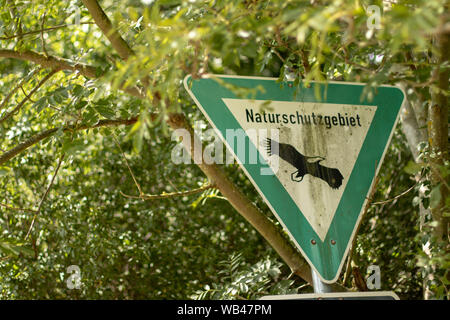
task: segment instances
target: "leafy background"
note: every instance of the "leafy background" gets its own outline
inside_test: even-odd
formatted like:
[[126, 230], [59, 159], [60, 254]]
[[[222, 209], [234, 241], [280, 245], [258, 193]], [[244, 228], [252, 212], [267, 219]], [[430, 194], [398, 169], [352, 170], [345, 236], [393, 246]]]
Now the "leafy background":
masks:
[[[440, 64], [434, 57], [436, 49], [429, 37], [440, 27], [439, 17], [445, 20], [446, 1], [398, 1], [382, 10], [382, 29], [368, 30], [366, 9], [369, 4], [383, 5], [382, 1], [188, 1], [100, 1], [101, 6], [135, 54], [124, 62], [113, 49], [81, 1], [1, 1], [0, 48], [17, 52], [32, 51], [65, 59], [73, 65], [83, 63], [93, 66], [99, 78], [91, 79], [69, 69], [55, 73], [27, 99], [29, 94], [50, 71], [28, 61], [0, 58], [0, 101], [7, 101], [0, 108], [0, 149], [5, 152], [39, 132], [52, 128], [60, 128], [43, 140], [0, 166], [0, 298], [7, 299], [252, 299], [265, 295], [312, 292], [312, 287], [294, 275], [265, 241], [215, 188], [193, 195], [146, 201], [126, 197], [120, 194], [139, 195], [128, 165], [145, 193], [158, 194], [195, 189], [208, 182], [196, 164], [174, 164], [171, 160], [172, 151], [178, 143], [164, 121], [169, 113], [182, 111], [192, 123], [205, 119], [181, 86], [185, 74], [200, 76], [205, 73], [231, 74], [278, 77], [280, 81], [338, 80], [367, 82], [367, 98], [376, 85], [402, 83], [407, 87], [408, 99], [425, 111], [439, 88], [430, 78], [438, 66], [448, 71], [448, 63]], [[440, 203], [442, 197], [437, 188], [444, 188], [448, 177], [448, 157], [438, 168], [444, 183], [432, 184], [429, 174], [434, 155], [425, 138], [420, 146], [409, 144], [403, 121], [397, 127], [379, 176], [374, 202], [395, 198], [389, 202], [371, 205], [364, 218], [357, 238], [352, 262], [366, 279], [368, 265], [379, 265], [381, 270], [381, 290], [394, 290], [402, 299], [422, 299], [427, 290], [433, 298], [448, 298], [448, 240], [438, 243], [433, 237], [435, 222], [427, 209]], [[237, 164], [223, 166], [232, 181], [282, 230]], [[81, 272], [81, 289], [68, 290], [69, 265], [79, 265]], [[91, 127], [103, 120], [138, 119], [131, 125], [74, 130], [80, 126]], [[138, 99], [119, 89], [146, 84], [145, 99]], [[33, 217], [54, 175], [63, 153], [64, 158], [32, 228]], [[356, 290], [360, 289], [345, 269], [338, 282]], [[8, 97], [19, 82], [23, 86]], [[412, 187], [410, 193], [394, 197]], [[34, 31], [59, 26], [44, 32]], [[447, 214], [449, 200], [444, 198]]]

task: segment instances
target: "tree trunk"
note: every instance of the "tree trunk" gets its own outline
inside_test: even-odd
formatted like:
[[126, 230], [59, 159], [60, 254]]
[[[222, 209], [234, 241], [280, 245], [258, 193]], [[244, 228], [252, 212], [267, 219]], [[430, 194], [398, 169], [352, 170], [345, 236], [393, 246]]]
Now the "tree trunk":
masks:
[[[444, 14], [442, 18], [441, 27], [438, 31], [435, 41], [435, 47], [437, 54], [436, 60], [437, 66], [433, 74], [434, 82], [430, 89], [431, 97], [431, 102], [428, 109], [428, 139], [432, 155], [429, 160], [430, 172], [431, 190], [438, 188], [439, 196], [439, 202], [431, 207], [431, 213], [433, 221], [435, 225], [432, 231], [430, 245], [430, 255], [435, 256], [431, 251], [436, 251], [448, 244], [449, 227], [449, 218], [443, 215], [446, 209], [446, 201], [449, 194], [449, 181], [448, 177], [443, 176], [440, 169], [449, 161], [448, 144], [448, 97], [450, 70], [448, 66], [450, 53], [450, 45], [449, 32], [445, 30], [446, 22], [448, 14]], [[431, 289], [429, 283], [432, 281], [438, 281], [434, 273], [438, 266], [433, 262], [430, 267], [432, 271], [424, 277], [424, 299], [428, 300], [434, 297], [434, 293]]]
[[434, 235], [438, 242], [445, 241], [448, 237], [448, 219], [443, 216], [445, 208], [445, 204], [449, 191], [448, 186], [450, 182], [441, 175], [440, 168], [449, 160], [448, 145], [448, 98], [450, 71], [448, 66], [450, 54], [450, 41], [448, 32], [437, 33], [436, 46], [440, 55], [438, 59], [438, 66], [433, 76], [437, 80], [436, 86], [431, 86], [431, 94], [432, 100], [428, 110], [429, 116], [428, 125], [430, 150], [436, 154], [431, 159], [430, 163], [431, 169], [431, 179], [432, 187], [434, 188], [440, 185], [440, 200], [438, 205], [431, 208], [432, 218], [438, 224], [434, 230]]

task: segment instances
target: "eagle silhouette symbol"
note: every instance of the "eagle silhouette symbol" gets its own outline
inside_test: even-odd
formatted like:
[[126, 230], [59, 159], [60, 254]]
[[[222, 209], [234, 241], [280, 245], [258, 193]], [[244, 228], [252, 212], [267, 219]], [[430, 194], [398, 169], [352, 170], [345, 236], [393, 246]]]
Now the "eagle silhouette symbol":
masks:
[[[267, 151], [270, 156], [274, 154], [279, 156], [282, 159], [286, 161], [296, 168], [297, 170], [291, 174], [291, 180], [297, 182], [301, 182], [306, 174], [309, 174], [315, 177], [319, 178], [328, 183], [329, 186], [334, 189], [338, 189], [342, 184], [343, 177], [340, 171], [335, 168], [329, 168], [320, 164], [326, 158], [320, 157], [311, 157], [305, 156], [296, 150], [296, 148], [289, 144], [280, 143], [267, 137], [266, 144]], [[320, 160], [312, 161], [307, 161], [314, 158], [321, 158]]]

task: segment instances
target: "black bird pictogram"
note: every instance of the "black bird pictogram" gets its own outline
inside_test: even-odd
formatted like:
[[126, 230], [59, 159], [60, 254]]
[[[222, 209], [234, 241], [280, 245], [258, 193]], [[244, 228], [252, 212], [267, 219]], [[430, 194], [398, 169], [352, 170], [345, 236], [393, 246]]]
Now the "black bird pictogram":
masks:
[[[291, 181], [301, 182], [306, 174], [308, 174], [321, 179], [328, 183], [329, 186], [334, 189], [338, 189], [342, 184], [343, 177], [340, 171], [335, 168], [329, 168], [320, 164], [325, 158], [321, 157], [311, 157], [305, 156], [296, 150], [296, 148], [289, 144], [281, 143], [271, 139], [267, 138], [266, 142], [266, 146], [269, 156], [274, 154], [279, 156], [282, 159], [286, 161], [296, 168], [298, 170], [291, 174]], [[322, 158], [319, 160], [311, 162], [307, 160], [313, 158]]]

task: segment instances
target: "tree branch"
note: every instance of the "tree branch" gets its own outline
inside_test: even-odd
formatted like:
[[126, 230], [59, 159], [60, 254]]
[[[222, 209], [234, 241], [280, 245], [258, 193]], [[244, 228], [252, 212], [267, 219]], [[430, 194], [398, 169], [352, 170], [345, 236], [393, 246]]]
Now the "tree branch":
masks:
[[[436, 37], [436, 48], [438, 53], [437, 62], [437, 67], [434, 71], [433, 76], [436, 80], [437, 88], [430, 87], [432, 100], [429, 106], [428, 118], [428, 137], [431, 150], [437, 155], [431, 158], [430, 164], [432, 168], [444, 166], [449, 159], [448, 140], [448, 129], [449, 103], [448, 99], [450, 70], [448, 66], [450, 59], [450, 39], [447, 33], [439, 33]], [[438, 224], [433, 232], [439, 242], [446, 241], [449, 235], [449, 230], [448, 226], [450, 218], [445, 216], [446, 202], [450, 192], [446, 184], [442, 184], [440, 190], [440, 200], [437, 206], [431, 208], [433, 219]], [[432, 170], [430, 175], [433, 188], [436, 187], [441, 181], [440, 173]], [[446, 14], [441, 17], [441, 29], [447, 24], [448, 16], [450, 15]]]
[[28, 94], [26, 92], [22, 85], [21, 84], [20, 88], [23, 94], [27, 97], [30, 102], [35, 103], [35, 101], [30, 98], [32, 97]]
[[387, 200], [380, 201], [378, 202], [374, 202], [370, 204], [372, 205], [376, 205], [385, 204], [393, 201], [397, 199], [398, 199], [406, 194], [415, 188], [420, 182], [422, 178], [422, 175], [417, 182], [409, 188], [396, 196]]
[[[421, 130], [418, 121], [418, 117], [416, 116], [416, 112], [412, 105], [414, 102], [407, 99], [401, 111], [400, 116], [402, 125], [401, 128], [406, 138], [415, 162], [417, 162], [419, 155], [419, 151], [417, 147], [420, 142], [426, 141], [427, 138], [424, 130]], [[403, 83], [400, 83], [400, 86], [406, 91], [407, 86]]]
[[97, 124], [93, 126], [89, 126], [85, 125], [79, 126], [72, 125], [63, 127], [59, 127], [46, 130], [36, 134], [25, 141], [21, 143], [15, 147], [7, 151], [0, 155], [0, 165], [11, 159], [23, 151], [46, 138], [51, 136], [56, 133], [60, 129], [64, 131], [83, 130], [88, 129], [108, 126], [129, 125], [134, 124], [139, 118], [135, 117], [130, 119], [104, 120], [100, 120]]
[[49, 129], [39, 133], [31, 137], [25, 141], [21, 143], [15, 147], [7, 151], [0, 155], [0, 164], [2, 164], [14, 157], [31, 146], [52, 135], [60, 128], [52, 128], [54, 129]]
[[[97, 69], [94, 67], [86, 64], [78, 63], [65, 59], [57, 57], [51, 56], [46, 57], [45, 55], [32, 51], [25, 51], [21, 52], [13, 50], [0, 49], [0, 57], [17, 59], [25, 61], [30, 61], [34, 63], [38, 64], [45, 68], [50, 68], [54, 70], [67, 70], [79, 73], [87, 78], [91, 78], [93, 79], [98, 78], [102, 75], [97, 73]], [[121, 89], [131, 95], [141, 99], [145, 98], [145, 94], [137, 87], [121, 87]]]
[[102, 9], [96, 0], [82, 0], [83, 4], [86, 6], [95, 22], [101, 30], [111, 43], [113, 47], [118, 53], [123, 60], [127, 60], [130, 56], [134, 55], [134, 53], [127, 43], [113, 27], [111, 22]]
[[[77, 24], [63, 24], [65, 25], [60, 25], [46, 28], [42, 28], [38, 30], [35, 30], [22, 33], [4, 37], [0, 37], [0, 40], [10, 40], [16, 38], [20, 38], [29, 35], [41, 33], [55, 30], [63, 28], [70, 26], [79, 25]], [[79, 24], [92, 24], [95, 22], [81, 22]]]
[[51, 180], [44, 194], [41, 199], [37, 210], [33, 218], [28, 231], [25, 237], [25, 240], [27, 240], [34, 226], [36, 219], [40, 212], [43, 204], [53, 184], [57, 174], [59, 170], [65, 155], [64, 152], [59, 159], [58, 164], [53, 175]]
[[24, 83], [29, 80], [29, 78], [39, 71], [40, 70], [33, 70], [29, 76], [25, 77], [23, 77], [20, 81], [7, 95], [3, 100], [0, 105], [0, 111], [5, 108], [12, 96], [16, 93], [19, 88], [21, 88]]
[[129, 164], [124, 152], [123, 151], [120, 145], [120, 144], [114, 134], [113, 133], [113, 138], [116, 144], [121, 152], [127, 166], [130, 173], [137, 188], [139, 193], [139, 197], [142, 197], [143, 193], [139, 183], [137, 181]]
[[216, 187], [212, 184], [207, 184], [207, 185], [191, 190], [182, 192], [162, 193], [164, 194], [154, 195], [143, 194], [139, 196], [135, 196], [124, 194], [121, 190], [120, 193], [121, 195], [125, 197], [134, 199], [151, 200], [169, 198], [173, 197], [186, 196], [202, 192], [209, 189], [215, 188]]
[[308, 59], [308, 55], [304, 49], [301, 49], [300, 52], [300, 54], [303, 66], [305, 70], [305, 73], [309, 73], [311, 71], [311, 67]]
[[[43, 50], [46, 57], [48, 57], [48, 53], [46, 49], [44, 37], [44, 35], [43, 31], [40, 33], [42, 49]], [[46, 13], [46, 11], [43, 15], [41, 25], [41, 29], [43, 30], [44, 28]]]
[[27, 94], [24, 92], [25, 96], [25, 98], [12, 110], [8, 113], [7, 113], [1, 118], [0, 119], [0, 123], [4, 122], [5, 121], [21, 109], [24, 104], [29, 100], [31, 100], [31, 95], [32, 95], [50, 78], [59, 70], [53, 70], [45, 76], [30, 92], [31, 93]]
[[57, 70], [69, 70], [74, 72], [78, 72], [84, 76], [88, 78], [97, 78], [96, 68], [85, 64], [79, 63], [75, 63], [69, 60], [64, 59], [51, 56], [46, 57], [45, 55], [32, 51], [23, 51], [21, 52], [13, 50], [4, 49], [0, 49], [0, 57], [6, 58], [10, 58], [33, 62], [42, 66], [43, 67], [52, 69]]
[[[88, 9], [92, 17], [97, 25], [108, 39], [113, 47], [117, 52], [122, 60], [127, 61], [130, 57], [135, 55], [135, 53], [128, 44], [114, 28], [111, 22], [101, 7], [96, 0], [81, 0]], [[145, 87], [148, 87], [149, 83], [149, 77], [147, 76], [141, 80]], [[147, 97], [139, 90], [140, 98], [144, 99]]]
[[31, 209], [15, 207], [12, 207], [5, 204], [0, 203], [0, 206], [10, 210], [16, 211], [29, 212], [35, 213], [36, 211], [37, 210]]

